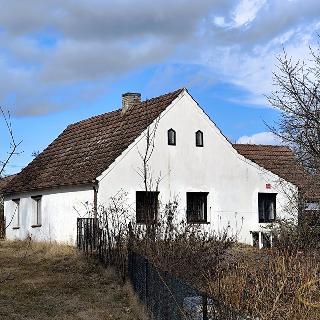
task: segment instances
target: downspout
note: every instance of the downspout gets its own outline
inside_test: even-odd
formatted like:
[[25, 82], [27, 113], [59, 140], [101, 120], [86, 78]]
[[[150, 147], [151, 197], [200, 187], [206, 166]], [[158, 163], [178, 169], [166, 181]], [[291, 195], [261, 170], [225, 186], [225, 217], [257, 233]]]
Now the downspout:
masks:
[[93, 216], [96, 222], [97, 218], [98, 204], [97, 205], [98, 199], [97, 201], [98, 195], [98, 181], [96, 180], [94, 180], [93, 189], [94, 194], [93, 197]]
[[98, 230], [99, 226], [97, 214], [97, 205], [98, 187], [98, 181], [95, 179], [93, 182], [93, 193], [94, 191], [93, 200], [93, 222], [93, 226], [94, 248], [97, 249], [99, 241], [98, 240], [99, 234]]

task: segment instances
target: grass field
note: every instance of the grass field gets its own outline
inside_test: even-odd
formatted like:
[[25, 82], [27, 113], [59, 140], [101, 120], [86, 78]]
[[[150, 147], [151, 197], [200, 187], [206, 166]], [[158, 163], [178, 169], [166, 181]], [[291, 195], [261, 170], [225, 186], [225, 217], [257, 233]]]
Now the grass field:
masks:
[[67, 320], [76, 319], [86, 320], [115, 319], [146, 319], [142, 309], [132, 292], [129, 285], [122, 285], [112, 271], [105, 269], [84, 257], [72, 247], [53, 244], [18, 242], [5, 242], [0, 242], [0, 319], [8, 320], [32, 319], [36, 320], [57, 319]]

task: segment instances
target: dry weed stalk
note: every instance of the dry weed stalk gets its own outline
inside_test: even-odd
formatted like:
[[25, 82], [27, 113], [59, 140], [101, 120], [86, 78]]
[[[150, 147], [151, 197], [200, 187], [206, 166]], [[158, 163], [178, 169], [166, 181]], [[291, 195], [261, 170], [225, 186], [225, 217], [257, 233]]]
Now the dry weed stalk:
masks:
[[220, 267], [219, 274], [219, 284], [215, 278], [207, 277], [207, 287], [210, 294], [218, 298], [225, 303], [229, 304], [251, 316], [257, 317], [259, 319], [319, 319], [319, 309], [314, 308], [311, 303], [307, 304], [301, 302], [316, 298], [313, 293], [313, 298], [308, 294], [305, 286], [309, 283], [314, 284], [319, 282], [320, 264], [319, 260], [315, 256], [299, 253], [295, 255], [287, 254], [273, 250], [267, 250], [257, 251], [251, 248], [247, 250], [243, 249], [232, 253], [233, 259], [224, 262]]

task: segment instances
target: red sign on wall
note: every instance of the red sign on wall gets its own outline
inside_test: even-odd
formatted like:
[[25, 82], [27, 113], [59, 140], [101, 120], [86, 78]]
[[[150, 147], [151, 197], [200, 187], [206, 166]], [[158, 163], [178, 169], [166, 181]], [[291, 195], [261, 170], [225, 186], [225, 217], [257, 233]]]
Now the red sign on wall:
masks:
[[266, 189], [271, 189], [271, 187], [272, 189], [271, 184], [267, 183], [269, 184], [266, 184]]

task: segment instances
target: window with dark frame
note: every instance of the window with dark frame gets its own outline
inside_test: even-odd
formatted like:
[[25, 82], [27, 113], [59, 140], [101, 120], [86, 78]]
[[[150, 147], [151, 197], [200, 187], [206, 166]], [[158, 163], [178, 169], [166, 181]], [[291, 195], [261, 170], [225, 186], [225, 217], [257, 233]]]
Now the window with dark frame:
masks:
[[305, 202], [305, 206], [303, 214], [304, 224], [305, 222], [307, 226], [313, 228], [319, 228], [320, 226], [320, 202], [317, 200], [310, 200]]
[[35, 223], [31, 226], [34, 227], [40, 227], [42, 224], [42, 218], [41, 203], [42, 197], [40, 194], [39, 196], [35, 196], [31, 197], [34, 203], [33, 205], [34, 211], [34, 215]]
[[20, 199], [13, 199], [12, 201], [14, 202], [15, 206], [13, 214], [15, 216], [13, 217], [14, 221], [13, 229], [19, 229], [20, 227]]
[[176, 144], [176, 134], [175, 130], [173, 130], [172, 128], [168, 130], [168, 145], [172, 145], [175, 146]]
[[190, 223], [207, 223], [207, 200], [208, 192], [187, 192], [187, 222]]
[[196, 141], [196, 146], [199, 147], [203, 147], [203, 132], [199, 130], [195, 133]]
[[159, 192], [157, 191], [136, 191], [136, 222], [142, 224], [151, 224], [155, 223], [157, 219], [158, 209], [158, 198]]
[[258, 203], [259, 219], [259, 223], [270, 223], [275, 221], [276, 219], [276, 195], [278, 194], [272, 193], [258, 193]]

